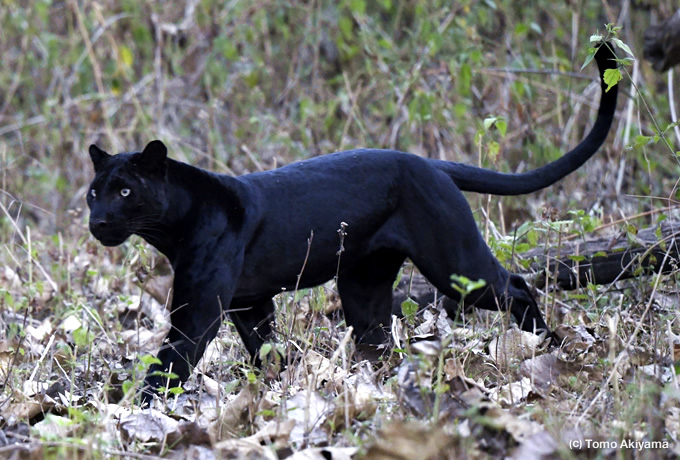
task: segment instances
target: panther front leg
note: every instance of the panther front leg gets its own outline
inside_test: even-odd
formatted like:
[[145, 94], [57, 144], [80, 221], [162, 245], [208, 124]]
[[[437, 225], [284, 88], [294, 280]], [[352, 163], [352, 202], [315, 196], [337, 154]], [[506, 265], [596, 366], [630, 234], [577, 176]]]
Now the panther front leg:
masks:
[[[209, 265], [202, 264], [198, 267], [193, 264], [189, 266], [179, 266], [175, 268], [173, 300], [170, 314], [171, 322], [171, 330], [162, 345], [157, 357], [162, 362], [151, 366], [144, 382], [143, 403], [149, 403], [159, 387], [175, 387], [188, 379], [193, 368], [202, 356], [208, 343], [216, 336], [224, 315], [230, 304], [237, 277], [232, 270], [226, 267], [211, 270]], [[159, 372], [173, 372], [178, 378], [168, 380], [166, 376], [158, 375]]]

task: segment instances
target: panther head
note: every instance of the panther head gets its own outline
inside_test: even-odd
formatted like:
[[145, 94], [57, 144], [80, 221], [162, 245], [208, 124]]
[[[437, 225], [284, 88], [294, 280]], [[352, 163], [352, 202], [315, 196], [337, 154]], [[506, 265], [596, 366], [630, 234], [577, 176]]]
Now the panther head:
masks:
[[89, 153], [94, 166], [95, 175], [87, 194], [87, 203], [90, 209], [89, 228], [94, 237], [106, 246], [116, 246], [122, 243], [132, 234], [137, 234], [148, 240], [153, 239], [154, 235], [162, 226], [162, 218], [167, 211], [168, 204], [164, 193], [168, 167], [167, 150], [162, 141], [154, 140], [148, 144], [142, 152], [133, 152], [110, 155], [95, 145], [90, 146]]

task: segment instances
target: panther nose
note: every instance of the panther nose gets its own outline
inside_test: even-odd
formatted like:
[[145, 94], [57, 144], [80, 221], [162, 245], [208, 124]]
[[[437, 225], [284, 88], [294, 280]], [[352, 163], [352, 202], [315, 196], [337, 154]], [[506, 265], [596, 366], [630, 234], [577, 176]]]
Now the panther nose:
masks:
[[102, 230], [106, 228], [108, 224], [108, 222], [104, 219], [96, 219], [94, 220], [90, 220], [90, 228], [93, 230]]

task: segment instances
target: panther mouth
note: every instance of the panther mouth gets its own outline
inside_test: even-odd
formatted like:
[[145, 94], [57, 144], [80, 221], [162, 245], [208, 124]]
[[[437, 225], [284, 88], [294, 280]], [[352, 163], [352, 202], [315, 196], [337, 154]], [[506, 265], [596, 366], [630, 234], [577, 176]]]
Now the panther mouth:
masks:
[[117, 229], [110, 227], [105, 227], [99, 223], [99, 225], [90, 223], [90, 230], [93, 236], [103, 245], [109, 247], [117, 246], [123, 243], [130, 235], [130, 233], [121, 229]]
[[112, 247], [117, 246], [121, 244], [126, 240], [128, 236], [120, 237], [122, 236], [112, 236], [108, 235], [106, 236], [98, 236], [100, 237], [95, 236], [98, 241], [103, 245], [107, 247]]

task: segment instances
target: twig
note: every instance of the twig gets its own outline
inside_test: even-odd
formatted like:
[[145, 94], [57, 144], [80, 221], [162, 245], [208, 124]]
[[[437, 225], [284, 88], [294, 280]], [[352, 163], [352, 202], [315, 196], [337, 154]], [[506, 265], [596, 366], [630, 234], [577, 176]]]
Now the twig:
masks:
[[[304, 273], [311, 249], [311, 246], [313, 241], [314, 231], [310, 230], [310, 235], [307, 242], [307, 249], [305, 257], [300, 272], [297, 276], [297, 278], [293, 294], [293, 303], [295, 300], [295, 294], [299, 291], [300, 280], [303, 273]], [[291, 320], [290, 328], [288, 331], [288, 338], [292, 337], [293, 333], [293, 329], [295, 322]], [[287, 353], [287, 365], [288, 369], [292, 369], [292, 362], [290, 354], [291, 353]]]
[[30, 118], [24, 121], [13, 123], [9, 125], [4, 126], [0, 128], [0, 137], [11, 132], [19, 130], [25, 127], [37, 124], [41, 124], [46, 121], [46, 117], [42, 115], [38, 115]]
[[260, 162], [256, 157], [252, 151], [244, 144], [243, 143], [240, 147], [241, 151], [243, 151], [259, 171], [264, 171], [265, 169]]
[[[609, 227], [628, 222], [632, 220], [653, 215], [658, 213], [667, 212], [672, 209], [676, 209], [676, 207], [666, 207], [662, 208], [658, 208], [647, 211], [633, 215], [628, 217], [622, 218], [616, 220], [599, 226], [593, 229], [591, 233], [595, 233]], [[565, 241], [576, 239], [582, 236], [579, 234], [573, 234], [564, 237]], [[655, 198], [668, 201], [668, 198], [660, 197]], [[644, 196], [644, 198], [651, 198], [648, 196]], [[631, 196], [636, 197], [633, 195], [626, 195]]]
[[[109, 113], [108, 106], [105, 95], [107, 94], [103, 81], [101, 69], [95, 55], [92, 43], [89, 37], [89, 34], [85, 26], [81, 11], [76, 0], [70, 0], [69, 2], [75, 14], [79, 31], [85, 44], [86, 48], [93, 70], [96, 85], [98, 90], [102, 97], [103, 113]], [[104, 121], [109, 138], [112, 143], [115, 143], [115, 138], [110, 119], [104, 117]]]
[[[625, 128], [623, 132], [623, 146], [629, 145], [629, 141], [633, 116], [633, 111], [635, 104], [635, 98], [631, 97], [628, 101], [625, 118]], [[616, 194], [620, 194], [623, 182], [626, 163], [626, 156], [621, 154], [615, 185]], [[632, 78], [633, 84], [637, 84], [637, 79], [639, 76], [639, 65], [637, 59], [633, 64], [633, 71]], [[617, 137], [615, 143], [618, 144], [619, 137]]]
[[357, 94], [361, 92], [361, 82], [358, 83], [356, 92], [353, 92], [346, 72], [342, 71], [343, 78], [350, 103], [350, 107], [348, 117], [343, 129], [339, 150], [343, 150], [343, 149], [350, 125], [352, 120], [354, 120], [361, 131], [366, 136], [367, 134], [366, 130], [361, 121], [357, 113], [358, 98]]
[[[673, 85], [673, 68], [671, 67], [668, 72], [668, 96], [671, 114], [671, 121], [676, 124], [678, 120], [676, 112]], [[674, 128], [674, 132], [679, 146], [680, 144], [680, 128], [676, 125]]]
[[567, 77], [588, 80], [594, 80], [591, 76], [583, 74], [584, 73], [558, 71], [553, 69], [518, 69], [512, 68], [490, 67], [478, 68], [478, 72], [482, 73], [497, 74], [501, 75], [509, 73], [522, 74], [534, 74], [555, 75], [563, 77]]
[[34, 367], [32, 372], [27, 381], [28, 384], [34, 380], [41, 363], [43, 362], [48, 352], [51, 348], [54, 341], [55, 333], [52, 333], [50, 338], [45, 348], [38, 361]]

